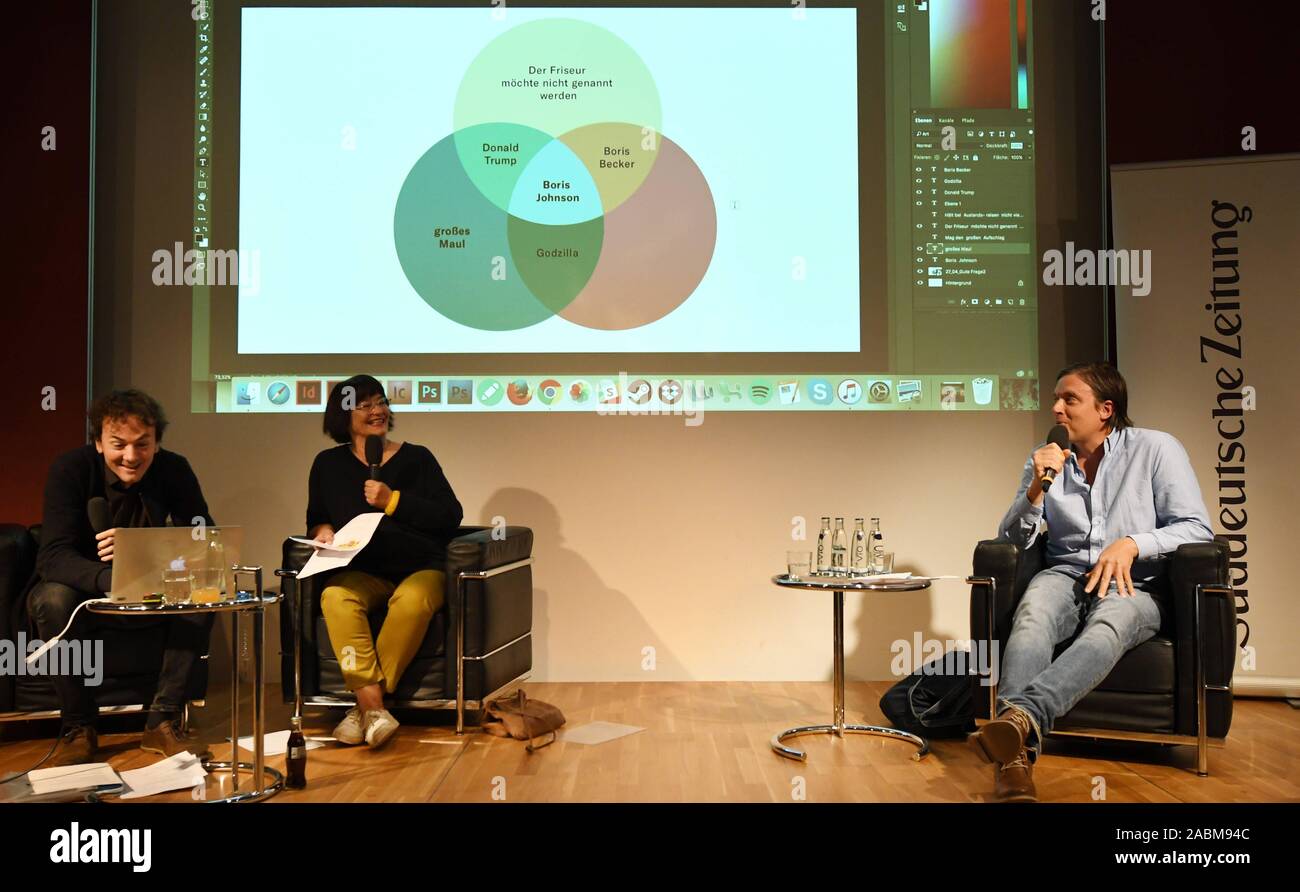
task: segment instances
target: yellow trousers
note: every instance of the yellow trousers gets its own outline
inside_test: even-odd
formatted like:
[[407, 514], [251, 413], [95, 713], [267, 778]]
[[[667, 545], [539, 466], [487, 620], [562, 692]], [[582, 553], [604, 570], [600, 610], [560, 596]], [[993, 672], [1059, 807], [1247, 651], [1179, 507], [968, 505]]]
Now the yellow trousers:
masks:
[[[340, 664], [347, 688], [351, 691], [372, 684], [380, 684], [387, 693], [393, 693], [403, 673], [417, 652], [432, 618], [445, 602], [445, 573], [435, 570], [424, 570], [409, 575], [398, 584], [361, 571], [345, 570], [334, 576], [322, 593], [321, 604], [332, 646]], [[377, 640], [373, 641], [367, 617], [369, 613], [385, 604], [388, 610]]]

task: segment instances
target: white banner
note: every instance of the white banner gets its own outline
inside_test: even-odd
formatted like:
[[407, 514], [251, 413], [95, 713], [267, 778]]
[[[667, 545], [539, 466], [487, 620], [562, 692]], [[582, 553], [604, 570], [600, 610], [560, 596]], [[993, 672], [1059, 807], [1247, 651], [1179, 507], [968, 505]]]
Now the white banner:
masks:
[[1294, 636], [1300, 625], [1300, 588], [1284, 563], [1300, 554], [1296, 518], [1300, 505], [1296, 468], [1296, 433], [1300, 428], [1300, 388], [1292, 378], [1300, 372], [1300, 155], [1117, 166], [1111, 170], [1115, 249], [1150, 251], [1146, 283], [1116, 286], [1117, 363], [1130, 389], [1130, 415], [1137, 426], [1166, 430], [1185, 444], [1196, 470], [1214, 530], [1232, 542], [1231, 572], [1238, 608], [1236, 689], [1240, 694], [1300, 696], [1300, 651]]

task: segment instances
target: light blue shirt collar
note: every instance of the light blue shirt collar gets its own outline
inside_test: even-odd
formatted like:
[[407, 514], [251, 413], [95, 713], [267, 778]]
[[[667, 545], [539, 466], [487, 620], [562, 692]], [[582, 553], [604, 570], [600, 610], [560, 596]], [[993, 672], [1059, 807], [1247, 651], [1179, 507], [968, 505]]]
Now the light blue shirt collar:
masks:
[[[1125, 429], [1116, 428], [1111, 430], [1103, 441], [1104, 450], [1103, 457], [1116, 453], [1122, 445], [1123, 436]], [[1069, 462], [1073, 464], [1076, 470], [1082, 473], [1082, 469], [1077, 460], [1077, 455], [1072, 448]]]

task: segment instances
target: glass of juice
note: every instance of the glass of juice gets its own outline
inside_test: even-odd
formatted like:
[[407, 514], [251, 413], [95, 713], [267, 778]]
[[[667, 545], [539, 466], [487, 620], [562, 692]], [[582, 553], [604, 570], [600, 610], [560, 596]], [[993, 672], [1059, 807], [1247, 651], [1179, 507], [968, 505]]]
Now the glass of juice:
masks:
[[222, 599], [222, 573], [220, 568], [203, 567], [193, 570], [193, 584], [190, 599], [192, 603], [216, 603]]

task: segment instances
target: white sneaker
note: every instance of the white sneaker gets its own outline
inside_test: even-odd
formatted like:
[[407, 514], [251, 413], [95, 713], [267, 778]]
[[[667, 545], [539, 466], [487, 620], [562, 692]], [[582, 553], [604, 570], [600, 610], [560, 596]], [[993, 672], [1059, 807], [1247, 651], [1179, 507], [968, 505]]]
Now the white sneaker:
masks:
[[341, 743], [352, 745], [359, 745], [365, 741], [365, 734], [363, 728], [360, 707], [352, 707], [347, 713], [344, 718], [334, 729], [333, 736]]
[[395, 733], [399, 726], [397, 720], [385, 709], [375, 710], [365, 712], [365, 742], [372, 747], [380, 747]]

